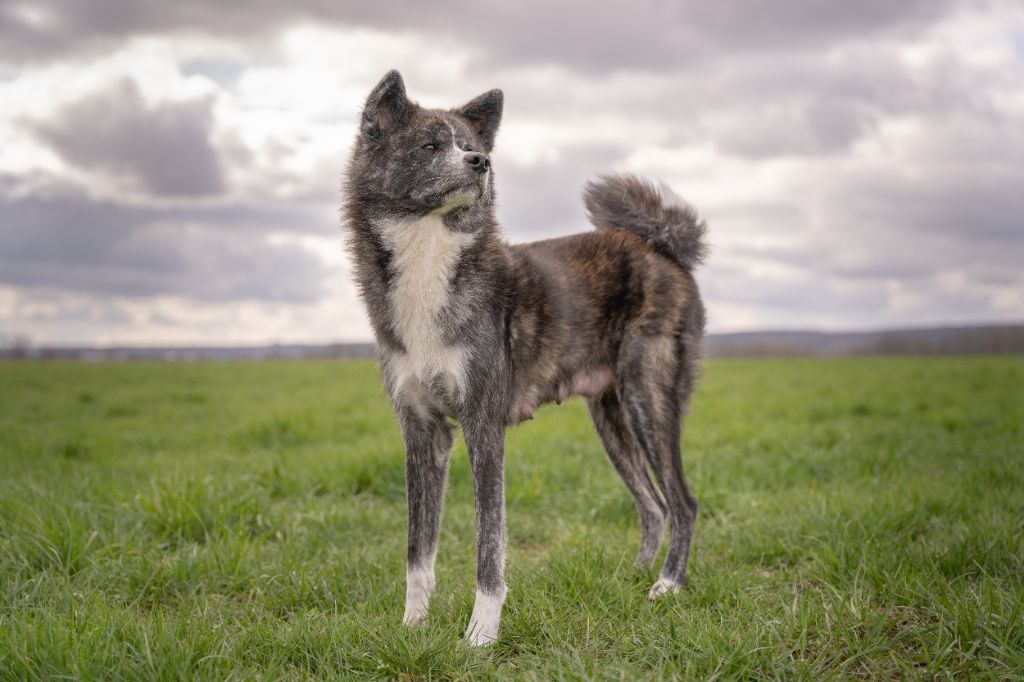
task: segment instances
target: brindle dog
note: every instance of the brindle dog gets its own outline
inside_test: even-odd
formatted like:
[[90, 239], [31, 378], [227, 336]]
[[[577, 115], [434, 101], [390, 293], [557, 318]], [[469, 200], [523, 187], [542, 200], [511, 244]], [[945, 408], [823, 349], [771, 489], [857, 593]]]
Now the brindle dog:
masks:
[[692, 271], [705, 255], [705, 223], [667, 188], [629, 175], [606, 175], [588, 184], [583, 197], [596, 231], [515, 246], [505, 242], [494, 213], [494, 171], [490, 158], [502, 112], [503, 92], [494, 89], [453, 110], [424, 109], [408, 99], [401, 76], [393, 70], [374, 88], [366, 101], [345, 182], [343, 215], [355, 276], [378, 342], [382, 374], [405, 442], [409, 533], [405, 623], [423, 623], [434, 584], [434, 567], [454, 420], [464, 429], [474, 481], [478, 549], [476, 599], [466, 636], [473, 645], [495, 641], [506, 591], [503, 457], [505, 428], [528, 419], [540, 404], [582, 394], [611, 463], [635, 499], [643, 532], [637, 563], [648, 567], [659, 550], [666, 520], [670, 521], [669, 546], [660, 577], [648, 593], [652, 599], [683, 586], [698, 506], [685, 481], [680, 456], [681, 422], [696, 382], [706, 316]]

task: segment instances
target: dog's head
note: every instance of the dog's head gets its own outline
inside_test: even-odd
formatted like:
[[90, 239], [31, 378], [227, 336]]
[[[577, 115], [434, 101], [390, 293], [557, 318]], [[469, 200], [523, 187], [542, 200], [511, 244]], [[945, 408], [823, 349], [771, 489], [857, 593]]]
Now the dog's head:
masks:
[[493, 175], [490, 158], [502, 113], [503, 97], [501, 90], [490, 90], [461, 107], [448, 110], [425, 109], [408, 99], [401, 74], [390, 70], [371, 92], [365, 103], [349, 170], [348, 187], [350, 201], [357, 201], [373, 213], [399, 218], [413, 218], [431, 213], [468, 217], [491, 209], [494, 200]]

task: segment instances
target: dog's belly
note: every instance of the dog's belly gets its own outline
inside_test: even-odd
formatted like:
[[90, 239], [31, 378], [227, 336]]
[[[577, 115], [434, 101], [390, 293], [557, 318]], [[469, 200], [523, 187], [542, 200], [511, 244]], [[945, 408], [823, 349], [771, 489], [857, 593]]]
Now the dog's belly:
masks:
[[588, 398], [598, 397], [614, 385], [614, 375], [610, 367], [598, 367], [577, 371], [566, 380], [532, 384], [518, 392], [510, 410], [507, 423], [516, 424], [532, 419], [533, 412], [542, 404], [550, 402], [560, 403], [575, 394]]

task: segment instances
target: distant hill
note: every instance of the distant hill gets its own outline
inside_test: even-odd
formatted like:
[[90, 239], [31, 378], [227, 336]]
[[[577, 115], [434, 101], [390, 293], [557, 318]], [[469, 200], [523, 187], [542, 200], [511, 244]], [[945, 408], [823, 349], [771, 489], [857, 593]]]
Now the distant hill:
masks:
[[[970, 326], [854, 332], [771, 331], [709, 335], [707, 346], [710, 357], [808, 356], [827, 357], [865, 355], [951, 355], [974, 354], [1024, 354], [1024, 325]], [[234, 347], [197, 346], [193, 347], [34, 347], [23, 342], [0, 349], [0, 359], [59, 359], [100, 362], [105, 361], [230, 361], [276, 359], [347, 359], [375, 357], [375, 346], [369, 343], [299, 344]]]
[[708, 340], [708, 353], [714, 357], [780, 356], [921, 355], [988, 354], [1024, 353], [1024, 325], [1001, 325], [997, 326], [955, 327], [891, 330], [843, 333], [784, 331], [755, 332], [711, 335]]

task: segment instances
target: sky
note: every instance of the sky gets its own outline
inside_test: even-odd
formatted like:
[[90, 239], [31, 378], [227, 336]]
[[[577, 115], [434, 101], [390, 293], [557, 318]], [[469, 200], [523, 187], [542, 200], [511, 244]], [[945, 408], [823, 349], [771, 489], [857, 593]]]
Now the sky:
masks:
[[529, 241], [588, 229], [579, 193], [588, 177], [615, 169], [662, 178], [708, 219], [712, 254], [698, 274], [713, 332], [771, 329], [841, 330], [1024, 321], [1024, 3], [977, 0], [760, 0], [592, 2], [357, 2], [325, 0], [226, 2], [119, 0], [0, 1], [0, 340], [26, 339], [36, 344], [240, 344], [371, 340], [372, 335], [351, 280], [338, 214], [340, 180], [365, 96], [388, 69], [400, 69], [411, 98], [426, 106], [454, 107], [495, 86], [505, 90], [505, 112], [494, 155], [499, 219], [510, 242]]

